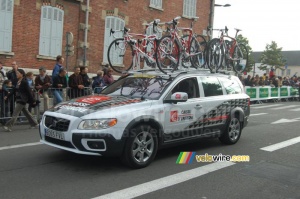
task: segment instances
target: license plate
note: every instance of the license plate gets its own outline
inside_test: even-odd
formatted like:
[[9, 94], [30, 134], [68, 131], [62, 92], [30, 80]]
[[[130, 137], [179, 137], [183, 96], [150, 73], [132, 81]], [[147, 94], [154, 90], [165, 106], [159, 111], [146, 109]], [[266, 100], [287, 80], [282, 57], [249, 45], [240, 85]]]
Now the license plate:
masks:
[[52, 138], [61, 140], [65, 140], [64, 134], [61, 132], [56, 131], [49, 129], [45, 129], [45, 136], [47, 136]]

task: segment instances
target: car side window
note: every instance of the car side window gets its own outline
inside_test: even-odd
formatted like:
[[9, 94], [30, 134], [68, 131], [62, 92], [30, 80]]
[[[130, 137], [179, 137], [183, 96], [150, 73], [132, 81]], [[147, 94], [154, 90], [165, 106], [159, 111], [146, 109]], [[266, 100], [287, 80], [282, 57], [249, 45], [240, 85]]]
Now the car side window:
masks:
[[237, 81], [233, 79], [223, 78], [219, 78], [219, 79], [223, 85], [224, 89], [225, 87], [226, 92], [228, 95], [233, 94], [241, 94], [242, 92], [242, 90], [240, 86]]
[[200, 77], [202, 84], [204, 92], [205, 97], [214, 96], [224, 95], [223, 94], [223, 92], [222, 87], [219, 81], [216, 77]]
[[182, 80], [175, 85], [175, 86], [168, 95], [166, 99], [171, 99], [171, 95], [177, 92], [184, 92], [188, 94], [188, 99], [197, 98], [199, 98], [200, 97], [198, 84], [197, 79], [198, 78], [189, 78]]

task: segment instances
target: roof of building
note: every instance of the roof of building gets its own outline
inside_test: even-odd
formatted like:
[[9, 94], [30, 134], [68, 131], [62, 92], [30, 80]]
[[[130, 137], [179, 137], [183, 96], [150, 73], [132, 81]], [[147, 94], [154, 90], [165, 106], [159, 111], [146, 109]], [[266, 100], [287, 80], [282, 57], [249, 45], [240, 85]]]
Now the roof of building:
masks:
[[[300, 51], [282, 51], [283, 58], [286, 60], [288, 66], [300, 66]], [[254, 60], [256, 63], [260, 63], [260, 58], [263, 52], [259, 51], [261, 52], [252, 52], [252, 57], [253, 55]]]

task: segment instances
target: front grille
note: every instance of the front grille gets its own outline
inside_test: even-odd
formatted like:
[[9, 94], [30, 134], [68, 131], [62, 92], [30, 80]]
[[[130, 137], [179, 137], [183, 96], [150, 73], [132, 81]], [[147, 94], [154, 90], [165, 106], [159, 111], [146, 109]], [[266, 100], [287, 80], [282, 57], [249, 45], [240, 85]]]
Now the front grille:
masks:
[[69, 128], [70, 121], [65, 119], [53, 117], [51, 116], [45, 116], [45, 126], [50, 129], [58, 131], [68, 131], [68, 126]]
[[70, 142], [56, 139], [46, 136], [45, 137], [45, 141], [46, 141], [53, 144], [65, 147], [74, 149], [75, 148]]

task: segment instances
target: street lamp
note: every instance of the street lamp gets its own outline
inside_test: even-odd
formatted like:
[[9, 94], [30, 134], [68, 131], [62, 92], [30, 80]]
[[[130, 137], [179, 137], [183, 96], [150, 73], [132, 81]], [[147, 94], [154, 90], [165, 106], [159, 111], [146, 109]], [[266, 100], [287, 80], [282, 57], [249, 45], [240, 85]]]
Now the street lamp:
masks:
[[[213, 3], [215, 2], [215, 0], [211, 0], [210, 15], [209, 26], [212, 30], [213, 29], [214, 13], [214, 8], [217, 7], [229, 7], [232, 5], [230, 4], [217, 4]], [[211, 35], [209, 35], [210, 39], [212, 38], [213, 32], [214, 31], [211, 31]]]

